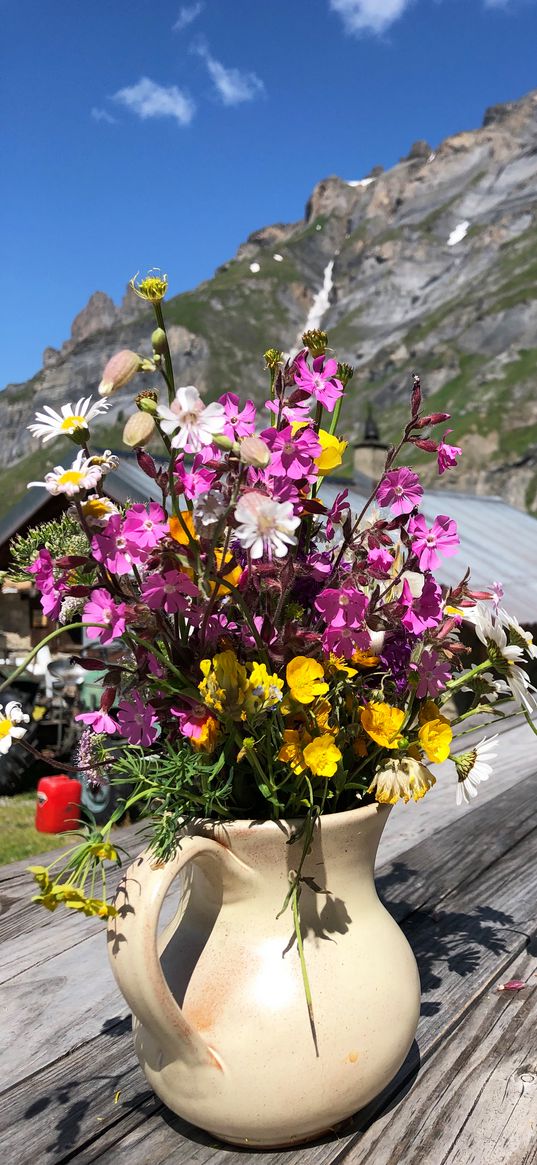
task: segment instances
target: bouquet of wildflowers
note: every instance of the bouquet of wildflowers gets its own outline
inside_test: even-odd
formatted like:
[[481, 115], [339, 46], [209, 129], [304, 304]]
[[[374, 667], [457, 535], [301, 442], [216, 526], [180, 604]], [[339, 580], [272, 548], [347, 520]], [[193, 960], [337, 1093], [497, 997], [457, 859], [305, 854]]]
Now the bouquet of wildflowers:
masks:
[[[341, 465], [346, 444], [338, 432], [353, 369], [335, 360], [321, 331], [304, 334], [302, 351], [288, 360], [274, 348], [265, 353], [269, 398], [263, 411], [229, 391], [207, 405], [193, 386], [176, 386], [161, 306], [167, 281], [153, 274], [134, 287], [156, 310], [152, 360], [124, 350], [109, 360], [96, 399], [65, 405], [59, 414], [47, 406], [31, 428], [44, 442], [62, 433], [80, 448], [72, 464], [55, 467], [38, 486], [71, 499], [58, 536], [41, 545], [35, 531], [15, 549], [19, 565], [31, 572], [47, 616], [64, 626], [83, 627], [93, 652], [80, 660], [84, 668], [105, 670], [99, 710], [83, 713], [78, 765], [98, 784], [107, 771], [134, 789], [124, 809], [137, 804], [151, 821], [154, 853], [163, 860], [175, 852], [180, 824], [189, 818], [303, 819], [307, 840], [316, 817], [377, 801], [388, 804], [422, 798], [435, 782], [429, 763], [452, 764], [459, 800], [468, 800], [490, 774], [494, 737], [465, 752], [454, 745], [454, 727], [469, 718], [495, 716], [502, 698], [512, 697], [531, 725], [535, 704], [523, 658], [537, 656], [529, 635], [501, 608], [499, 595], [471, 591], [467, 573], [456, 588], [444, 592], [433, 574], [442, 556], [455, 555], [459, 543], [455, 521], [440, 513], [430, 528], [420, 510], [423, 489], [417, 473], [406, 464], [415, 448], [437, 458], [440, 474], [454, 466], [461, 449], [431, 435], [449, 416], [423, 413], [419, 379], [414, 377], [408, 422], [398, 444], [388, 451], [384, 472], [361, 513], [353, 514], [344, 488], [329, 508], [323, 501], [322, 480]], [[161, 500], [118, 507], [106, 495], [106, 475], [118, 463], [111, 453], [90, 451], [90, 423], [109, 407], [108, 397], [142, 370], [154, 378], [139, 395], [123, 436]], [[105, 827], [87, 829], [87, 837], [68, 854], [60, 874], [35, 866], [40, 902], [52, 909], [60, 902], [88, 913], [110, 914], [104, 884], [106, 862], [119, 860], [109, 836], [118, 812]], [[21, 709], [10, 702], [0, 720], [0, 749], [25, 736]], [[468, 668], [459, 628], [470, 619], [483, 646], [483, 661]], [[470, 709], [459, 715], [451, 697], [461, 687], [470, 691]], [[159, 441], [161, 452], [153, 457], [145, 447]]]

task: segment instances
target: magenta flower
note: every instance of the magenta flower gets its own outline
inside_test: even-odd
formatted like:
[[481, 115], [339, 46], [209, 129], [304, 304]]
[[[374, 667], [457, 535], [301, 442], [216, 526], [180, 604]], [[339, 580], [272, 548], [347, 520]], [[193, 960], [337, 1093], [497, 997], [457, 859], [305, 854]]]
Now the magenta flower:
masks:
[[442, 593], [440, 587], [431, 575], [426, 574], [420, 596], [413, 596], [407, 579], [403, 582], [401, 601], [405, 609], [400, 621], [406, 629], [417, 635], [421, 634], [424, 630], [437, 626], [442, 620]]
[[43, 612], [49, 620], [56, 621], [60, 615], [62, 603], [66, 588], [64, 584], [51, 582], [43, 586], [40, 601]]
[[335, 530], [335, 526], [342, 525], [350, 513], [350, 506], [347, 500], [348, 494], [348, 488], [338, 493], [331, 508], [328, 513], [326, 525], [326, 535], [329, 540], [333, 537]]
[[54, 564], [48, 548], [42, 547], [37, 557], [27, 569], [27, 571], [33, 574], [36, 587], [40, 590], [42, 590], [54, 583]]
[[374, 548], [369, 550], [367, 559], [371, 575], [375, 578], [385, 578], [388, 576], [394, 561], [393, 557], [387, 549], [383, 548]]
[[280, 403], [278, 400], [265, 402], [267, 409], [276, 415], [280, 415], [284, 419], [290, 424], [297, 423], [301, 424], [308, 423], [311, 419], [310, 415], [311, 399], [306, 400], [293, 405], [284, 405], [280, 407]]
[[203, 452], [194, 457], [192, 468], [190, 472], [185, 468], [182, 458], [176, 461], [174, 470], [178, 492], [183, 493], [188, 500], [193, 500], [200, 495], [209, 492], [216, 478], [216, 473], [205, 466]]
[[339, 657], [351, 659], [356, 650], [367, 650], [370, 646], [370, 637], [368, 632], [365, 628], [361, 629], [347, 626], [337, 627], [333, 625], [325, 629], [322, 638], [322, 643], [325, 654], [333, 653]]
[[321, 453], [321, 445], [315, 433], [308, 427], [294, 431], [291, 425], [278, 431], [275, 427], [265, 430], [261, 433], [262, 438], [271, 450], [272, 456], [267, 472], [272, 477], [288, 477], [295, 481], [303, 479], [315, 480], [317, 476], [317, 468], [314, 464], [314, 459]]
[[141, 547], [137, 547], [134, 541], [129, 540], [124, 533], [121, 516], [117, 514], [109, 518], [102, 532], [94, 535], [91, 545], [93, 554], [96, 560], [101, 563], [112, 573], [121, 576], [129, 574], [132, 570], [133, 563], [137, 565], [144, 562], [147, 555]]
[[298, 386], [306, 391], [329, 412], [332, 412], [336, 403], [342, 396], [344, 392], [343, 384], [337, 377], [338, 364], [336, 360], [332, 358], [327, 359], [322, 355], [314, 358], [312, 370], [308, 365], [304, 356], [299, 356], [296, 361], [297, 374], [295, 376], [295, 382]]
[[419, 698], [434, 697], [445, 690], [447, 683], [451, 677], [451, 670], [448, 662], [432, 649], [424, 649], [418, 663], [410, 663], [410, 670], [418, 673], [419, 679], [415, 694]]
[[219, 403], [224, 407], [226, 422], [222, 432], [233, 441], [251, 435], [255, 432], [256, 416], [256, 409], [252, 400], [247, 400], [241, 411], [238, 395], [231, 393], [225, 393], [219, 399]]
[[315, 607], [322, 615], [327, 625], [334, 629], [345, 627], [354, 629], [362, 624], [369, 604], [369, 599], [364, 593], [350, 586], [339, 588], [327, 588], [320, 592], [315, 601]]
[[101, 644], [105, 645], [122, 635], [125, 629], [126, 607], [123, 603], [116, 604], [105, 588], [97, 588], [91, 592], [90, 598], [83, 611], [82, 621], [89, 624], [101, 623], [106, 625], [104, 627], [88, 626], [86, 632], [88, 640], [98, 639]]
[[197, 597], [199, 592], [195, 585], [186, 574], [175, 569], [171, 569], [161, 574], [156, 573], [148, 575], [142, 586], [142, 596], [152, 610], [163, 610], [169, 614], [181, 613], [186, 614], [190, 609], [189, 598]]
[[123, 700], [119, 706], [117, 718], [120, 733], [129, 743], [146, 747], [154, 743], [159, 734], [159, 726], [154, 707], [145, 701], [138, 691], [130, 693], [130, 700]]
[[315, 552], [308, 555], [306, 559], [306, 563], [308, 570], [316, 581], [323, 581], [330, 575], [333, 563], [332, 554], [329, 552]]
[[454, 430], [449, 429], [445, 431], [443, 438], [440, 441], [437, 448], [438, 468], [439, 475], [443, 474], [445, 470], [456, 466], [457, 462], [456, 458], [462, 454], [462, 448], [450, 445], [445, 443], [445, 437]]
[[139, 549], [146, 551], [153, 549], [163, 537], [167, 536], [169, 532], [167, 518], [162, 508], [156, 503], [150, 502], [148, 508], [141, 504], [132, 505], [126, 512], [122, 531], [128, 545], [132, 544]]
[[385, 474], [378, 487], [376, 497], [382, 507], [390, 506], [393, 514], [397, 516], [410, 513], [420, 502], [423, 495], [423, 490], [418, 475], [406, 467], [401, 467]]
[[94, 732], [110, 735], [114, 734], [117, 730], [117, 724], [109, 714], [101, 709], [95, 711], [78, 714], [75, 719], [93, 728]]
[[456, 522], [443, 514], [436, 517], [431, 528], [428, 528], [424, 516], [419, 515], [409, 521], [408, 529], [412, 539], [412, 548], [418, 557], [420, 569], [425, 571], [434, 569], [440, 561], [439, 555], [449, 557], [457, 553], [460, 543], [457, 533]]

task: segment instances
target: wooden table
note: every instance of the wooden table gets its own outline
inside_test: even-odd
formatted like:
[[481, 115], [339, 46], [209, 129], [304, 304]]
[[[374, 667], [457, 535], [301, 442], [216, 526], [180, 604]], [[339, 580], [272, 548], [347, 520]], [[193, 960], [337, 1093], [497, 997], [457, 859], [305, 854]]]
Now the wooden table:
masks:
[[[73, 918], [58, 910], [52, 917], [29, 903], [30, 885], [22, 862], [0, 870], [0, 971], [3, 1056], [0, 1071], [0, 1155], [5, 1165], [59, 1165], [66, 1162], [128, 1165], [359, 1165], [537, 1165], [537, 773], [380, 867], [377, 883], [380, 893], [405, 930], [418, 958], [423, 983], [423, 1008], [416, 1042], [396, 1080], [374, 1104], [334, 1133], [305, 1148], [253, 1153], [224, 1146], [171, 1114], [150, 1092], [133, 1053], [128, 1012], [108, 969], [105, 936], [97, 920]], [[514, 978], [527, 980], [526, 989], [516, 993], [498, 991], [498, 984]]]

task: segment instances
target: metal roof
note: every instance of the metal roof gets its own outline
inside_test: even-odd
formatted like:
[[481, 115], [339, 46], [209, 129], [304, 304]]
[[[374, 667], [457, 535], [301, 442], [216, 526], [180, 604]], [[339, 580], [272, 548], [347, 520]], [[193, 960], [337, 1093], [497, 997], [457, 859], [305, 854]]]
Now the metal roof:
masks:
[[[437, 515], [448, 515], [456, 521], [460, 540], [460, 548], [457, 554], [450, 558], [443, 559], [433, 573], [441, 584], [450, 585], [460, 582], [468, 566], [471, 570], [471, 585], [477, 589], [485, 589], [495, 581], [502, 582], [505, 591], [504, 606], [522, 623], [537, 624], [537, 520], [527, 513], [517, 510], [498, 497], [483, 497], [444, 490], [426, 490], [419, 509], [430, 525]], [[349, 489], [348, 499], [354, 512], [360, 512], [368, 495], [363, 489], [363, 477], [358, 490], [354, 484], [324, 480], [322, 488], [323, 501], [330, 506], [338, 492], [345, 487]]]

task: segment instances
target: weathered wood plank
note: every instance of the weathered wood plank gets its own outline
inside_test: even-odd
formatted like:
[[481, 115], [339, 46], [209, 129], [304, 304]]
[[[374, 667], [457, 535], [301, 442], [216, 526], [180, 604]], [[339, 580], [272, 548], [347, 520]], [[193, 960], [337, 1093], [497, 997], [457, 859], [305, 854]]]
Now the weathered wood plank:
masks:
[[[509, 977], [513, 958], [524, 948], [528, 935], [537, 931], [537, 830], [458, 893], [447, 896], [440, 912], [430, 918], [414, 912], [406, 925], [424, 972], [424, 1007], [418, 1035], [422, 1062], [443, 1042], [447, 1034], [464, 1018], [463, 1032], [471, 1018], [473, 1006], [498, 976]], [[113, 1154], [115, 1165], [151, 1161], [153, 1165], [166, 1165], [196, 1162], [212, 1165], [225, 1161], [227, 1165], [303, 1165], [325, 1165], [344, 1160], [365, 1122], [370, 1120], [376, 1106], [370, 1106], [369, 1112], [361, 1115], [337, 1136], [303, 1149], [251, 1154], [223, 1148], [163, 1110], [123, 1135], [121, 1123], [103, 1130], [96, 1140], [80, 1147], [75, 1156], [78, 1165], [107, 1161]], [[411, 1058], [399, 1078], [399, 1086], [394, 1083], [381, 1103], [386, 1103], [414, 1069]]]
[[352, 1146], [345, 1158], [346, 1165], [413, 1165], [417, 1160], [432, 1165], [529, 1165], [537, 1146], [537, 958], [528, 955], [510, 965], [507, 977], [527, 980], [529, 988], [517, 994], [501, 993], [494, 989], [487, 993], [450, 1038], [439, 1049], [420, 1073], [413, 1087], [395, 1108], [378, 1119], [364, 1134], [359, 1144]]

